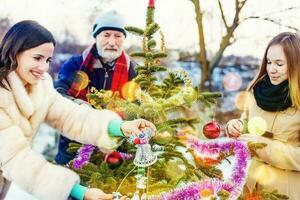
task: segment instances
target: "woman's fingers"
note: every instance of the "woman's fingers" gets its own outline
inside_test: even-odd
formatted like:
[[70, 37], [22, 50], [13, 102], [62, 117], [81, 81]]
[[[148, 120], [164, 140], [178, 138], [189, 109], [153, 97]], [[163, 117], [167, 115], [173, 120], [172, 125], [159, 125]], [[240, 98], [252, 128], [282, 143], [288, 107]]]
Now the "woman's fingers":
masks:
[[228, 123], [227, 128], [227, 129], [229, 136], [234, 137], [238, 137], [240, 136], [242, 132], [242, 128], [239, 123], [238, 121], [232, 121]]
[[154, 124], [149, 121], [142, 119], [138, 119], [136, 120], [130, 121], [126, 121], [121, 125], [121, 129], [124, 134], [126, 137], [130, 137], [131, 134], [137, 137], [140, 133], [145, 131], [146, 129], [150, 129], [152, 136], [154, 136], [156, 131], [156, 128]]
[[113, 196], [112, 194], [102, 194], [99, 196], [99, 200], [112, 200]]

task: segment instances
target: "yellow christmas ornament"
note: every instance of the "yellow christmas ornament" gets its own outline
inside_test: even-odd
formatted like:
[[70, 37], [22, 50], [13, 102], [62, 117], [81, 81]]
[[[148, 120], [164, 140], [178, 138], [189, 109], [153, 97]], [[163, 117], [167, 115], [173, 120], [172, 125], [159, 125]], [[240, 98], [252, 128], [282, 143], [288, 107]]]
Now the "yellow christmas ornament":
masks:
[[125, 83], [122, 88], [122, 94], [123, 98], [124, 98], [130, 101], [134, 101], [136, 98], [136, 92], [141, 89], [140, 88], [139, 84], [137, 84], [137, 83], [133, 81], [128, 81], [130, 82]]
[[87, 74], [83, 71], [79, 71], [76, 73], [75, 80], [74, 82], [76, 83], [74, 89], [77, 91], [79, 91], [86, 88], [88, 86], [89, 82], [89, 78]]
[[254, 117], [250, 119], [249, 120], [248, 125], [248, 129], [249, 133], [258, 135], [262, 135], [266, 132], [267, 128], [267, 124], [265, 120], [263, 118], [259, 117]]
[[210, 199], [213, 195], [213, 191], [210, 189], [203, 189], [202, 191], [201, 189], [200, 195], [201, 199]]
[[158, 133], [152, 138], [154, 142], [159, 144], [162, 145], [170, 143], [172, 141], [172, 137], [171, 133], [167, 132], [169, 131], [165, 131], [161, 133]]

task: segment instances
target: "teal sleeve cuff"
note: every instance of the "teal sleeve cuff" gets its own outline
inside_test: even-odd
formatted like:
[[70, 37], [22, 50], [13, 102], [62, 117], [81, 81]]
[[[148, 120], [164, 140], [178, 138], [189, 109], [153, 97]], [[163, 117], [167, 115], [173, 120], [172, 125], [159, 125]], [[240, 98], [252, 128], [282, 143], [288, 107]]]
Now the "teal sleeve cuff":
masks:
[[110, 121], [108, 127], [108, 132], [110, 136], [119, 137], [124, 137], [124, 135], [122, 131], [121, 130], [121, 125], [123, 121], [122, 120], [114, 119]]
[[70, 195], [75, 198], [79, 200], [83, 200], [84, 199], [84, 195], [87, 189], [87, 187], [85, 187], [79, 184], [75, 184], [73, 187]]

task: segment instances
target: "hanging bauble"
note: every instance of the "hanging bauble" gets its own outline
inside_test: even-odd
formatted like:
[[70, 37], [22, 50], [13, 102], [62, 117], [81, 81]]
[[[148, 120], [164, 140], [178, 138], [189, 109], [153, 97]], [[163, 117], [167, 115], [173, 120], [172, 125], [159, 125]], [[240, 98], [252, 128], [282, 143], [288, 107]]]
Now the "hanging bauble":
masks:
[[136, 99], [136, 94], [140, 88], [139, 84], [137, 84], [137, 83], [133, 81], [128, 81], [130, 82], [126, 82], [122, 87], [122, 89], [121, 94], [123, 98], [128, 100], [129, 101], [135, 101]]
[[213, 199], [213, 191], [210, 189], [204, 189], [200, 191], [200, 198], [203, 199]]
[[119, 152], [115, 151], [112, 152], [107, 154], [106, 153], [105, 160], [105, 161], [108, 165], [110, 169], [114, 169], [118, 167], [122, 164], [123, 160], [121, 154]]
[[173, 138], [172, 137], [171, 133], [167, 131], [163, 131], [165, 132], [158, 133], [151, 139], [157, 144], [158, 144], [162, 145], [167, 144], [172, 141]]
[[141, 142], [140, 143], [140, 138], [135, 138], [133, 142], [135, 144], [140, 144]]
[[75, 79], [73, 85], [72, 84], [73, 90], [74, 88], [77, 92], [78, 91], [85, 89], [88, 86], [89, 82], [89, 78], [87, 74], [83, 71], [78, 71], [75, 75]]
[[215, 121], [213, 121], [208, 123], [203, 126], [203, 133], [205, 136], [206, 137], [210, 139], [214, 139], [220, 136], [220, 128], [219, 124]]

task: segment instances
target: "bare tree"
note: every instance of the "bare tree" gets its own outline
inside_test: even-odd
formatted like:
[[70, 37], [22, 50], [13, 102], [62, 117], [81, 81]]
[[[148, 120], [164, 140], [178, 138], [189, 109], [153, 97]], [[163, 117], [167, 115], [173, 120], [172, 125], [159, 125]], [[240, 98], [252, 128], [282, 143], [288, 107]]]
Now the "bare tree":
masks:
[[[242, 17], [241, 12], [243, 8], [248, 0], [233, 0], [235, 4], [234, 15], [233, 19], [229, 22], [225, 15], [223, 7], [221, 0], [217, 0], [219, 10], [221, 15], [221, 19], [223, 24], [225, 28], [225, 34], [223, 35], [219, 45], [219, 47], [210, 60], [207, 57], [207, 52], [205, 39], [204, 34], [206, 30], [203, 24], [203, 12], [201, 8], [201, 0], [190, 0], [193, 4], [195, 9], [196, 19], [198, 31], [199, 39], [198, 43], [200, 51], [198, 56], [198, 60], [201, 66], [201, 79], [200, 83], [199, 88], [204, 88], [204, 83], [209, 80], [212, 72], [215, 67], [217, 67], [221, 59], [226, 48], [233, 44], [237, 39], [234, 35], [235, 30], [237, 29], [239, 25], [247, 20], [254, 19], [258, 19], [271, 22], [279, 25], [284, 26], [295, 31], [300, 31], [296, 28], [291, 26], [285, 25], [278, 21], [269, 17], [257, 16]], [[291, 10], [299, 7], [292, 7], [285, 10]]]

